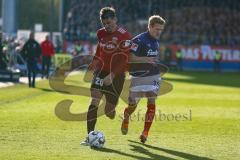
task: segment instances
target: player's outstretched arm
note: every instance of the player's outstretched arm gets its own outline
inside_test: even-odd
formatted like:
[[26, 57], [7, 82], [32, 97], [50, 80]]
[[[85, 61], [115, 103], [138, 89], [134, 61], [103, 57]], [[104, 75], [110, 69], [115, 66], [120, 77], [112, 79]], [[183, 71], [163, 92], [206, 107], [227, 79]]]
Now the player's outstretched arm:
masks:
[[130, 56], [130, 62], [134, 63], [138, 62], [136, 63], [155, 63], [158, 59], [155, 57], [143, 57], [137, 56], [131, 53]]

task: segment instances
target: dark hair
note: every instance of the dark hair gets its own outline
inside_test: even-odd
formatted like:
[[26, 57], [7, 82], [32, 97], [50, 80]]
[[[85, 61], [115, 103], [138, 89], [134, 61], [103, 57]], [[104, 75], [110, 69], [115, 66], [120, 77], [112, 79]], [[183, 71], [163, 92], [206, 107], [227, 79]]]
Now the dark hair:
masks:
[[29, 35], [29, 37], [31, 36], [35, 36], [33, 35], [35, 34], [32, 30]]
[[101, 9], [100, 12], [100, 18], [101, 20], [109, 18], [113, 18], [116, 17], [116, 13], [114, 8], [110, 7], [105, 7]]

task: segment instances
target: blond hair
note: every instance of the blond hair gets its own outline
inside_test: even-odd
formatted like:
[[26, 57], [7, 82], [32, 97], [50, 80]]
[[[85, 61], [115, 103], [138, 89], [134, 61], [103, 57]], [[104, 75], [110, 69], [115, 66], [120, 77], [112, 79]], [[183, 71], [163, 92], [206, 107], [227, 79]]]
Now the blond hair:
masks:
[[165, 21], [161, 16], [157, 15], [152, 15], [154, 16], [149, 17], [148, 24], [148, 26], [153, 26], [155, 24], [165, 25], [166, 22]]

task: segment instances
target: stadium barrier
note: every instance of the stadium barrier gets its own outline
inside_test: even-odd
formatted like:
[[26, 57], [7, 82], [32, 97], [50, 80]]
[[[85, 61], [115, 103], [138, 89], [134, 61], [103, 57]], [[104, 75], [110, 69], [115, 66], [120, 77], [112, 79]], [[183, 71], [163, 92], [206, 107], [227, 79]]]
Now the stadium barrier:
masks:
[[58, 53], [54, 55], [53, 60], [53, 67], [56, 68], [59, 66], [61, 66], [61, 68], [66, 70], [70, 70], [72, 65], [72, 61], [71, 61], [73, 56], [69, 54], [63, 53]]
[[20, 75], [20, 71], [16, 70], [0, 70], [0, 82], [19, 82], [19, 80], [21, 73]]

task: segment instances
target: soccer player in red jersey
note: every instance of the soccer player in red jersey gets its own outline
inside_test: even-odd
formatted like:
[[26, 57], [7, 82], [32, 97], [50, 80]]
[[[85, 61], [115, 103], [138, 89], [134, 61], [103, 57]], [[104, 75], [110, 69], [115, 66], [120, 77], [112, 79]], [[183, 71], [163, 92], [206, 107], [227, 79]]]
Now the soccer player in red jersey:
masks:
[[[105, 113], [108, 118], [114, 119], [116, 113], [115, 108], [122, 90], [125, 78], [125, 72], [127, 68], [129, 50], [131, 46], [131, 37], [129, 33], [124, 29], [117, 25], [117, 19], [115, 10], [111, 7], [105, 7], [100, 10], [100, 18], [103, 28], [99, 29], [97, 32], [98, 43], [95, 55], [89, 69], [93, 71], [94, 75], [91, 86], [91, 94], [92, 100], [90, 105], [88, 109], [87, 118], [87, 131], [88, 133], [94, 130], [97, 119], [97, 113], [99, 104], [101, 99], [104, 94], [106, 99]], [[88, 138], [80, 144], [82, 145], [89, 145]]]

